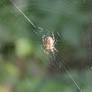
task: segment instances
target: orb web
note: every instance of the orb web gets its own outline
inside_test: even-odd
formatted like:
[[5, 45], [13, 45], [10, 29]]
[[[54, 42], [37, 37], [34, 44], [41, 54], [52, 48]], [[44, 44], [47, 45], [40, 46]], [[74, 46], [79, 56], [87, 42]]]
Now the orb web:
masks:
[[[42, 11], [39, 13], [36, 14], [41, 15], [45, 17], [45, 14], [43, 13], [42, 12], [43, 11], [47, 13], [47, 12], [51, 13], [52, 18], [53, 16], [52, 20], [53, 19], [56, 17], [54, 16], [59, 17], [60, 17], [60, 11], [63, 12], [64, 12], [64, 10], [58, 7], [59, 8], [53, 9], [52, 10], [49, 6], [48, 8], [45, 6], [43, 7], [45, 8], [41, 8], [44, 6], [39, 3], [39, 1], [33, 0], [31, 0], [31, 9], [30, 7], [27, 13], [26, 10], [26, 9], [23, 10], [17, 6], [16, 2], [10, 1], [12, 4], [13, 8], [16, 8], [17, 11], [20, 12], [21, 16], [22, 16], [29, 22], [26, 22], [26, 24], [30, 23], [33, 29], [32, 28], [33, 34], [37, 35], [40, 39], [41, 43], [42, 41], [42, 35], [44, 34], [50, 36], [51, 34], [51, 32], [55, 31], [54, 33], [55, 33], [56, 45], [57, 47], [57, 43], [62, 43], [62, 39], [63, 39], [62, 37], [63, 35], [61, 31], [56, 31], [56, 29], [53, 29], [56, 27], [53, 27], [55, 24], [56, 21], [57, 24], [57, 20], [55, 21], [54, 20], [51, 28], [50, 26], [51, 25], [46, 25], [43, 21], [41, 21], [42, 23], [39, 22], [40, 18], [39, 16], [37, 23], [36, 24], [35, 18], [36, 19], [37, 19], [37, 15], [36, 18], [34, 16], [34, 19], [31, 20], [31, 18], [33, 15], [29, 18], [26, 13], [32, 14], [31, 13], [30, 11], [31, 11], [34, 13], [35, 13], [34, 11], [37, 11], [35, 10], [35, 6], [36, 6], [40, 7], [38, 9]], [[49, 62], [50, 66], [55, 68], [56, 70], [60, 72], [63, 70], [63, 71], [67, 73], [68, 76], [74, 84], [79, 91], [82, 92], [82, 90], [80, 86], [77, 82], [73, 77], [70, 71], [71, 68], [69, 66], [65, 64], [64, 60], [61, 55], [60, 57], [59, 54], [59, 50], [58, 52], [52, 53], [50, 53], [48, 57], [49, 57]], [[65, 9], [65, 12], [68, 7], [70, 11], [72, 9], [74, 12], [76, 9], [72, 7], [74, 7], [79, 3], [75, 2], [72, 2], [74, 3], [72, 6], [72, 3], [70, 8], [68, 5]], [[91, 45], [90, 36], [89, 34], [91, 33], [88, 33], [88, 45], [89, 43], [88, 49], [91, 49]], [[62, 8], [66, 6], [66, 3], [64, 3], [68, 0], [65, 0], [61, 3], [65, 4], [62, 6]], [[61, 4], [60, 1], [60, 0], [56, 3], [59, 3], [56, 5]], [[91, 55], [89, 55], [89, 59], [91, 62]], [[71, 12], [66, 13], [69, 15], [71, 15]], [[48, 24], [51, 20], [49, 21], [47, 18], [47, 22]], [[41, 44], [41, 46], [43, 50], [43, 46]], [[67, 2], [68, 3], [70, 4], [71, 3]], [[46, 5], [47, 4], [43, 4], [45, 5]], [[53, 5], [55, 5], [54, 3]], [[33, 22], [34, 20], [35, 22]], [[60, 24], [59, 22], [58, 24]], [[59, 10], [60, 9], [62, 10]], [[46, 20], [45, 21], [46, 23]], [[61, 47], [61, 44], [60, 45]], [[61, 69], [62, 67], [62, 70]]]
[[[35, 29], [39, 29], [39, 30], [37, 30], [39, 34], [42, 33], [42, 31], [44, 31], [42, 27], [38, 27], [25, 15], [25, 13], [19, 8], [16, 5], [15, 3], [12, 2], [13, 5], [14, 5], [14, 6], [26, 19], [32, 26]], [[80, 92], [82, 92], [81, 88], [79, 86], [76, 81], [74, 80], [74, 78], [72, 77], [71, 73], [68, 71], [68, 69], [65, 67], [64, 61], [63, 62], [60, 62], [61, 64], [59, 64], [62, 65], [65, 71], [67, 73], [70, 79], [71, 79]], [[52, 61], [52, 58], [55, 60], [55, 53], [52, 53], [51, 61]], [[60, 37], [61, 37], [60, 34], [57, 32], [57, 34]], [[59, 71], [61, 70], [59, 69]], [[54, 63], [54, 62], [51, 62]], [[54, 66], [56, 65], [56, 64]], [[56, 62], [57, 63], [57, 62]], [[62, 64], [63, 64], [63, 65]]]

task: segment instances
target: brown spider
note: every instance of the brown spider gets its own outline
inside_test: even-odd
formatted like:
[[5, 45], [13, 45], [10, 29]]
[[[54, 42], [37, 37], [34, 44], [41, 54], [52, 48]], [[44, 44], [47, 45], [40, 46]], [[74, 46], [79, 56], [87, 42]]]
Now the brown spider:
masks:
[[53, 54], [54, 51], [58, 51], [57, 50], [55, 47], [55, 40], [54, 33], [52, 33], [52, 38], [51, 36], [47, 36], [47, 38], [44, 34], [42, 37], [42, 39], [45, 50], [46, 53], [52, 52]]

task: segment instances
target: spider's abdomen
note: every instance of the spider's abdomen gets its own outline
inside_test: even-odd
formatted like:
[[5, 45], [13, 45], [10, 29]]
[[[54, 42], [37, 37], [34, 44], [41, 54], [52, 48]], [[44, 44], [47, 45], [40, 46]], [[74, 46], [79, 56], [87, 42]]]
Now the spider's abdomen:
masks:
[[52, 48], [54, 44], [54, 40], [50, 37], [47, 37], [45, 41], [45, 44], [47, 49], [51, 49]]

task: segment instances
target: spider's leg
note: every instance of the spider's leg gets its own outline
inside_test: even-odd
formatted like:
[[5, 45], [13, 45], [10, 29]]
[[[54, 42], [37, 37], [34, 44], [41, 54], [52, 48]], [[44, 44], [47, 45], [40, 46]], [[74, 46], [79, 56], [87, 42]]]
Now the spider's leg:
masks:
[[44, 50], [44, 53], [48, 55], [50, 53], [46, 50]]
[[44, 36], [43, 34], [42, 39], [44, 45], [45, 39], [44, 41], [45, 35]]
[[43, 45], [40, 45], [41, 49], [44, 53], [48, 54], [46, 50], [41, 46]]
[[52, 31], [52, 36], [55, 43], [55, 37], [53, 32]]
[[57, 53], [59, 51], [54, 47], [54, 49]]
[[54, 41], [54, 46], [57, 42], [57, 39], [55, 40]]

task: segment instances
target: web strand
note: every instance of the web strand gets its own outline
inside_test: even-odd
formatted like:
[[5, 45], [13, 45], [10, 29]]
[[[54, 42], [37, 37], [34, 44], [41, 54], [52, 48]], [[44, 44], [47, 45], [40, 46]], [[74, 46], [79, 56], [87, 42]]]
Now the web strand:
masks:
[[[10, 0], [10, 1], [15, 7], [26, 19], [33, 27], [35, 30], [37, 28], [42, 31], [44, 29], [42, 27], [38, 27], [27, 17], [21, 9], [16, 6], [16, 4], [15, 4]], [[67, 73], [69, 77], [73, 82], [79, 91], [82, 92], [81, 88], [79, 86], [72, 76], [63, 63], [62, 63], [64, 67], [64, 69]], [[55, 58], [54, 53], [53, 55], [54, 60]], [[58, 35], [60, 36], [59, 33]], [[57, 31], [57, 33], [58, 33], [58, 32]], [[64, 62], [64, 61], [63, 60], [63, 62]], [[53, 62], [52, 61], [52, 63], [53, 63]]]
[[[79, 90], [79, 92], [82, 92], [82, 90], [71, 74], [70, 72], [70, 68], [68, 66], [66, 66], [65, 62], [64, 62], [64, 60], [62, 60], [61, 57], [59, 61], [56, 61], [55, 53], [54, 54], [51, 54], [50, 61], [52, 62], [50, 64], [52, 64], [53, 66], [55, 66], [56, 69], [58, 67], [58, 69], [57, 69], [58, 71], [61, 72], [61, 67], [63, 67], [64, 70], [68, 74], [68, 76], [72, 81], [78, 90]], [[57, 63], [59, 66], [57, 66]], [[56, 62], [54, 62], [55, 60]], [[53, 63], [55, 63], [54, 65]], [[57, 57], [59, 59], [58, 57]], [[61, 60], [62, 60], [62, 61]]]
[[63, 66], [70, 79], [71, 79], [79, 91], [82, 92], [82, 91], [78, 84], [75, 80], [71, 74], [65, 66], [64, 61], [61, 62], [63, 62]]
[[33, 27], [34, 28], [36, 29], [37, 28], [35, 24], [29, 19], [19, 7], [18, 8], [16, 4], [15, 4], [10, 0], [10, 1], [15, 7], [26, 19]]
[[[41, 35], [44, 29], [42, 27], [38, 26], [35, 25], [31, 20], [32, 19], [29, 19], [23, 11], [14, 3], [10, 0], [10, 1], [14, 6], [24, 17], [24, 19], [25, 17], [27, 21], [31, 24], [34, 29], [38, 30]], [[35, 32], [38, 36], [38, 32], [35, 31]]]

